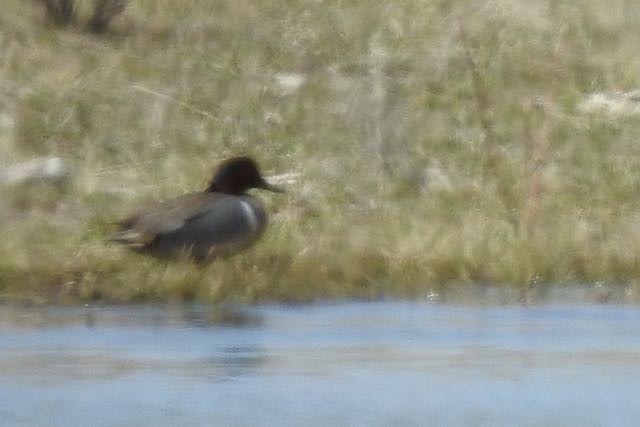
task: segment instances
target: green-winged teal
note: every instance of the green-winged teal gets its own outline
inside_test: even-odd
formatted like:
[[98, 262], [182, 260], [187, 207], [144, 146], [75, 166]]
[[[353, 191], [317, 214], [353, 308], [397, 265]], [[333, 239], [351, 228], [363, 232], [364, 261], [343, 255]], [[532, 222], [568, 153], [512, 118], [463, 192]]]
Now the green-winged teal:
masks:
[[267, 223], [267, 217], [262, 204], [259, 200], [246, 194], [250, 188], [259, 188], [275, 192], [284, 192], [263, 179], [259, 171], [257, 164], [249, 157], [236, 157], [225, 161], [216, 170], [208, 188], [203, 192], [189, 194], [157, 204], [139, 212], [119, 222], [119, 231], [109, 239], [121, 243], [136, 251], [167, 259], [186, 256], [200, 263], [210, 261], [219, 256], [231, 255], [253, 244], [265, 230]]

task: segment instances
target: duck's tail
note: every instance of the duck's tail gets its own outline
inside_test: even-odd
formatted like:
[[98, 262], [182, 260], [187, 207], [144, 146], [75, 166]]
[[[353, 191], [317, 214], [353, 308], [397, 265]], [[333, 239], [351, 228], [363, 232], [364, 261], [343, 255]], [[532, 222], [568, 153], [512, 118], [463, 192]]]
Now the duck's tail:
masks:
[[112, 224], [115, 226], [119, 226], [119, 230], [107, 236], [106, 240], [110, 242], [114, 242], [128, 247], [135, 250], [144, 247], [148, 242], [144, 235], [140, 231], [135, 228], [129, 227], [122, 222]]

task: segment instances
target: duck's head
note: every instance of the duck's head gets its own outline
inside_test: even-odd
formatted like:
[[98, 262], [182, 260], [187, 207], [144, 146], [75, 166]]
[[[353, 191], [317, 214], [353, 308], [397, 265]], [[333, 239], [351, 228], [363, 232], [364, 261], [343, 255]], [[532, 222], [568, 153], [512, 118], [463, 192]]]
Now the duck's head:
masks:
[[267, 182], [261, 175], [255, 161], [248, 157], [235, 157], [225, 161], [219, 165], [215, 172], [207, 190], [209, 192], [215, 192], [235, 195], [239, 195], [244, 193], [251, 188], [259, 188], [274, 192], [283, 193], [283, 190]]

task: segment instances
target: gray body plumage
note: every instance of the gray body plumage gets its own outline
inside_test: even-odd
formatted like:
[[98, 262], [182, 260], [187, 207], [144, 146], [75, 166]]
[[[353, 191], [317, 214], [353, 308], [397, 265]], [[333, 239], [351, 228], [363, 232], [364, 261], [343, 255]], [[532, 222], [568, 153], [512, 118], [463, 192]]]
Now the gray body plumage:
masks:
[[120, 230], [110, 239], [124, 244], [135, 250], [161, 258], [174, 258], [180, 256], [187, 256], [198, 262], [208, 262], [219, 256], [231, 255], [249, 246], [259, 238], [266, 228], [267, 220], [265, 211], [260, 201], [250, 196], [207, 192], [190, 194], [158, 204], [120, 222]]

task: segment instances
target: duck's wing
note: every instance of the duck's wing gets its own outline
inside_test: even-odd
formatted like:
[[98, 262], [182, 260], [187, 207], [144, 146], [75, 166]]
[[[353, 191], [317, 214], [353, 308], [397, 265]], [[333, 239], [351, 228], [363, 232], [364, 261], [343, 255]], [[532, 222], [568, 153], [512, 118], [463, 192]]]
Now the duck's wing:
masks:
[[190, 252], [192, 256], [203, 261], [211, 259], [220, 254], [231, 254], [246, 247], [259, 238], [266, 227], [267, 220], [264, 208], [259, 200], [246, 196], [237, 196], [215, 193], [195, 193], [161, 203], [120, 222], [120, 229], [110, 240], [124, 244], [132, 249], [148, 251], [162, 257], [170, 256], [182, 252]]
[[149, 244], [161, 236], [170, 234], [184, 228], [188, 222], [212, 209], [223, 196], [218, 194], [210, 193], [193, 193], [156, 204], [134, 214], [118, 222], [118, 231], [108, 238], [110, 240], [118, 242], [134, 248], [141, 248]]
[[242, 196], [220, 196], [207, 209], [203, 209], [188, 219], [183, 226], [170, 232], [167, 236], [186, 242], [190, 245], [194, 246], [194, 250], [204, 250], [216, 252], [232, 252], [243, 247], [257, 239], [265, 229], [267, 221], [266, 215], [261, 202], [254, 198]]

